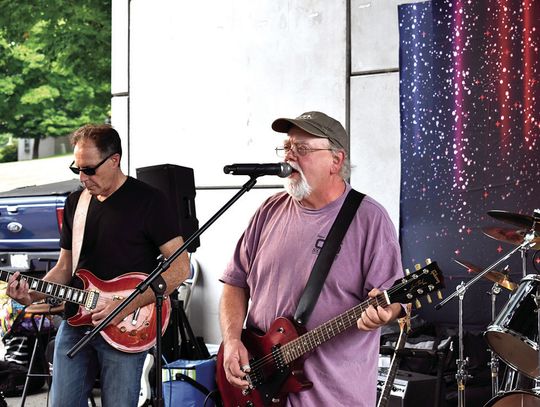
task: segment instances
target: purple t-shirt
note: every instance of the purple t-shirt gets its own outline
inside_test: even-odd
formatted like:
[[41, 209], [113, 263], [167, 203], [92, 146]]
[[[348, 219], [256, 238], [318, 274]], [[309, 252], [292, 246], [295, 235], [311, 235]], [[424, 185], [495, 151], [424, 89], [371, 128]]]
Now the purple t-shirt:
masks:
[[[238, 243], [232, 259], [222, 276], [221, 281], [231, 285], [249, 289], [251, 301], [246, 323], [247, 327], [266, 331], [278, 316], [293, 317], [302, 292], [324, 240], [339, 211], [350, 188], [348, 184], [345, 193], [335, 201], [318, 210], [311, 210], [303, 207], [285, 192], [279, 193], [267, 199], [254, 215]], [[310, 330], [364, 301], [372, 288], [387, 289], [399, 278], [403, 276], [399, 246], [394, 227], [385, 209], [370, 197], [366, 196], [350, 226], [338, 252], [306, 328]], [[361, 331], [353, 327], [321, 345], [304, 361], [304, 374], [315, 385], [312, 389], [289, 395], [288, 406], [315, 406], [348, 405], [372, 407], [376, 404], [376, 387], [379, 350], [379, 330], [368, 332]]]

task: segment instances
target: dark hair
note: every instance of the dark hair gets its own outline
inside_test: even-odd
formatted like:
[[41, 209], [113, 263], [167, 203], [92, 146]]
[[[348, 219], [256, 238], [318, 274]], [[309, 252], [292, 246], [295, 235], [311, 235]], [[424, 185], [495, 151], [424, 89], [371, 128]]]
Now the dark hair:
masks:
[[122, 155], [122, 150], [120, 137], [117, 131], [112, 126], [105, 124], [87, 124], [74, 131], [70, 136], [71, 145], [74, 146], [81, 141], [87, 141], [91, 140], [93, 142], [100, 152], [102, 157], [110, 156], [115, 153]]

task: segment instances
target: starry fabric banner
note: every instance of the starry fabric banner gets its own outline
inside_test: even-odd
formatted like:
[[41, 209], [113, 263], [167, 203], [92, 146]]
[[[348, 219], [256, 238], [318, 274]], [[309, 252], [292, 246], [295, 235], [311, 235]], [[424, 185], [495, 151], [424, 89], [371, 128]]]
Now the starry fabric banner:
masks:
[[[428, 2], [399, 6], [400, 42], [400, 90], [402, 147], [401, 227], [400, 234], [405, 268], [429, 258], [437, 261], [446, 278], [445, 296], [450, 295], [461, 281], [468, 282], [475, 274], [468, 270], [474, 266], [482, 269], [494, 263], [518, 245], [492, 238], [493, 234], [511, 234], [521, 228], [493, 218], [486, 213], [494, 209], [532, 216], [534, 208], [540, 208], [540, 61], [539, 57], [540, 35], [540, 1], [494, 1], [435, 0]], [[467, 290], [464, 299], [464, 323], [471, 328], [484, 329], [491, 320], [489, 291], [494, 284], [484, 278]], [[432, 305], [423, 307], [420, 312], [428, 321], [456, 324], [458, 320], [458, 302], [457, 297], [437, 312]], [[509, 266], [510, 278], [518, 283], [524, 274], [519, 251], [497, 270], [502, 272], [505, 265]], [[540, 266], [539, 256], [530, 250], [524, 252], [527, 273], [536, 273]], [[510, 290], [503, 290], [496, 300], [498, 312], [508, 299]], [[455, 260], [469, 263], [469, 269], [458, 264]]]

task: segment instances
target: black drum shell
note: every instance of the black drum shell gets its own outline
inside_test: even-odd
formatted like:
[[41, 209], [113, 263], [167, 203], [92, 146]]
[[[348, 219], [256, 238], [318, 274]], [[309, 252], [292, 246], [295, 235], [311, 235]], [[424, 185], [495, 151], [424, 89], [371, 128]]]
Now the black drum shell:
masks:
[[484, 336], [491, 349], [506, 363], [531, 378], [539, 377], [540, 371], [538, 365], [538, 333], [537, 306], [534, 300], [540, 280], [540, 275], [527, 275], [521, 281], [518, 287], [492, 324], [488, 326]]

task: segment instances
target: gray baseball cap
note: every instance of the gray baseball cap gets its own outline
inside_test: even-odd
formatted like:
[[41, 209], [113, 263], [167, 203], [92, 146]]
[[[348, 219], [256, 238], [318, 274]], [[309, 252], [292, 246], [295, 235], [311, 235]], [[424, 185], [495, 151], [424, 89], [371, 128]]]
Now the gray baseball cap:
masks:
[[291, 128], [295, 126], [309, 133], [314, 136], [319, 137], [326, 138], [334, 142], [348, 152], [349, 139], [346, 131], [339, 121], [336, 120], [321, 112], [315, 111], [309, 111], [311, 112], [306, 112], [294, 119], [286, 118], [279, 118], [274, 121], [271, 126], [274, 131], [282, 133], [288, 133]]

